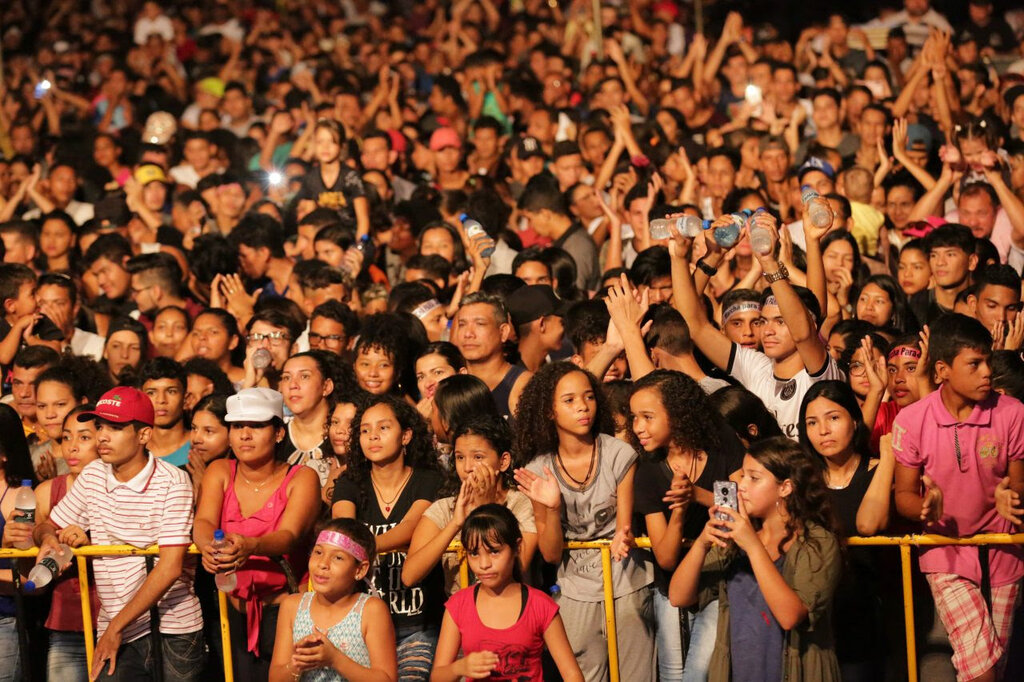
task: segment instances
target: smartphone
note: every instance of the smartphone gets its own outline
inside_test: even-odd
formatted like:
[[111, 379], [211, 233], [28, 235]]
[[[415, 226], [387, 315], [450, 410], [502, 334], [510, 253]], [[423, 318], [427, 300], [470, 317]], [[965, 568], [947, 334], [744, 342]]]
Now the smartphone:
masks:
[[761, 104], [763, 100], [763, 96], [762, 89], [758, 86], [754, 84], [748, 84], [745, 89], [745, 98], [746, 102], [754, 106]]
[[55, 324], [51, 319], [44, 315], [36, 322], [33, 328], [33, 335], [45, 341], [59, 341], [64, 338], [64, 334]]
[[[734, 510], [738, 510], [737, 485], [735, 481], [715, 481], [713, 485], [713, 500], [715, 506], [724, 507]], [[716, 519], [727, 521], [731, 520], [729, 516], [720, 512], [716, 512]]]

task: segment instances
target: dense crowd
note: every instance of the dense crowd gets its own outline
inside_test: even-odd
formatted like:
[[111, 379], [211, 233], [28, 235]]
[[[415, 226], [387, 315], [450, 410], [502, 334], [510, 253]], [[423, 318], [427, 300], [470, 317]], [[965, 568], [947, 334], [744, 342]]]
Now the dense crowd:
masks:
[[[522, 0], [217, 0], [213, 2], [5, 1], [0, 6], [0, 523], [4, 548], [39, 548], [38, 558], [0, 561], [0, 680], [217, 680], [223, 673], [217, 590], [226, 594], [236, 680], [607, 680], [610, 673], [601, 551], [567, 549], [567, 541], [609, 540], [620, 680], [701, 682], [872, 681], [906, 675], [902, 603], [892, 551], [845, 546], [847, 536], [927, 532], [955, 537], [1020, 530], [1024, 489], [1024, 9], [992, 0], [891, 0], [807, 8], [790, 2]], [[918, 618], [935, 621], [945, 655], [927, 679], [1022, 679], [1022, 552], [1018, 545], [924, 547], [914, 553]], [[68, 549], [90, 545], [159, 546], [155, 562], [127, 554], [95, 558], [82, 584]], [[91, 589], [96, 647], [88, 670], [80, 588]], [[456, 540], [465, 551], [470, 587], [461, 588], [459, 555], [445, 551]]]

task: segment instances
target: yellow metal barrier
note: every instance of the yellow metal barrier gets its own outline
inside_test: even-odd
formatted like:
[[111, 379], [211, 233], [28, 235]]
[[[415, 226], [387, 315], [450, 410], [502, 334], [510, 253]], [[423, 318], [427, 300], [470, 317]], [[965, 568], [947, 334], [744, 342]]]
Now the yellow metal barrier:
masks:
[[[854, 546], [898, 546], [900, 551], [909, 682], [918, 682], [912, 584], [912, 564], [911, 547], [942, 546], [954, 545], [965, 546], [1024, 544], [1024, 533], [1018, 534], [982, 534], [961, 538], [925, 534], [896, 537], [883, 536], [847, 538], [847, 544]], [[87, 558], [110, 556], [154, 556], [159, 554], [158, 546], [142, 549], [131, 546], [89, 545], [73, 550], [78, 565], [85, 639], [88, 666], [91, 671], [94, 646], [87, 568]], [[606, 624], [608, 641], [610, 682], [619, 682], [619, 673], [610, 546], [610, 540], [586, 541], [569, 541], [565, 543], [566, 550], [597, 549], [601, 551]], [[229, 627], [227, 617], [227, 594], [218, 591], [219, 610], [224, 660], [225, 680], [233, 680]], [[460, 561], [459, 582], [465, 588], [468, 584], [468, 566], [463, 548], [458, 542], [453, 542], [446, 551], [457, 553]], [[0, 559], [34, 558], [38, 553], [38, 547], [26, 550], [0, 549]], [[645, 537], [636, 538], [636, 546], [650, 549], [650, 540]], [[199, 550], [192, 544], [187, 551], [191, 554], [200, 554]]]

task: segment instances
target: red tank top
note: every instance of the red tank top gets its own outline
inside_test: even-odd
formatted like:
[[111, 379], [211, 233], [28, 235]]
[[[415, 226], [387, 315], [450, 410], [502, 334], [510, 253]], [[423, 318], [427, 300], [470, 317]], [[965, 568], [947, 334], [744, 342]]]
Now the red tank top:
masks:
[[[74, 561], [67, 571], [53, 583], [51, 608], [44, 626], [49, 630], [65, 632], [84, 632], [81, 605], [81, 596], [77, 568], [77, 561]], [[50, 490], [50, 510], [67, 494], [67, 475], [60, 475], [53, 479]], [[92, 621], [95, 629], [98, 610], [98, 602], [94, 582], [90, 579], [89, 584]]]
[[[254, 653], [258, 652], [259, 624], [261, 619], [263, 599], [289, 590], [287, 578], [277, 561], [268, 557], [253, 555], [236, 571], [237, 585], [233, 595], [246, 602], [246, 611], [248, 631], [248, 650]], [[222, 509], [220, 528], [227, 533], [235, 533], [248, 537], [258, 537], [276, 531], [285, 511], [288, 500], [287, 491], [289, 483], [302, 467], [292, 466], [277, 489], [264, 505], [249, 517], [243, 516], [234, 487], [238, 461], [230, 460], [230, 476]], [[296, 551], [283, 557], [291, 565], [293, 574], [300, 585], [304, 584], [308, 557], [304, 542]]]

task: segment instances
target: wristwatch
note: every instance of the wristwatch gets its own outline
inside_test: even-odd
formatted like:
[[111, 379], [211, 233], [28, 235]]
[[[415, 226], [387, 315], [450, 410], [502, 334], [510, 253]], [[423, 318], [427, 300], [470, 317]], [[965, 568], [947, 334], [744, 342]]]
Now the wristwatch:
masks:
[[709, 276], [714, 276], [718, 271], [718, 267], [712, 266], [707, 263], [702, 257], [695, 264], [697, 268]]
[[771, 284], [781, 280], [788, 280], [790, 276], [788, 270], [783, 263], [779, 263], [779, 269], [773, 273], [764, 273], [765, 281]]

